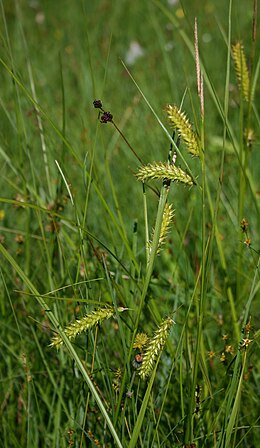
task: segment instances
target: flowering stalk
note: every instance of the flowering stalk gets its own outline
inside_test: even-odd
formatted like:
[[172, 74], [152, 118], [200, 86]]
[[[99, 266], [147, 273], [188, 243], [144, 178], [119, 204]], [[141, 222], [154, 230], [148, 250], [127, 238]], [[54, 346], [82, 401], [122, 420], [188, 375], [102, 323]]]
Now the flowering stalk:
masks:
[[124, 135], [113, 120], [113, 116], [109, 111], [105, 111], [103, 108], [102, 102], [99, 98], [98, 100], [94, 100], [93, 103], [94, 108], [99, 109], [100, 112], [102, 112], [102, 114], [100, 117], [100, 122], [104, 124], [111, 122], [115, 128], [119, 133], [124, 140], [127, 145], [135, 156], [139, 161], [139, 162], [143, 163], [142, 160], [135, 151], [128, 141]]
[[145, 351], [143, 355], [143, 360], [138, 372], [141, 378], [144, 379], [151, 373], [156, 359], [161, 353], [165, 345], [171, 328], [174, 323], [173, 318], [167, 317], [161, 324], [156, 331], [154, 337], [149, 340]]
[[[69, 339], [75, 339], [76, 336], [81, 333], [88, 330], [98, 324], [99, 324], [105, 320], [111, 318], [115, 312], [114, 308], [110, 306], [105, 306], [107, 307], [100, 308], [90, 313], [84, 317], [73, 322], [66, 327], [65, 326], [64, 332]], [[63, 341], [60, 335], [56, 334], [52, 339], [50, 346], [59, 349], [63, 343]], [[120, 313], [126, 309], [121, 307], [117, 309]]]

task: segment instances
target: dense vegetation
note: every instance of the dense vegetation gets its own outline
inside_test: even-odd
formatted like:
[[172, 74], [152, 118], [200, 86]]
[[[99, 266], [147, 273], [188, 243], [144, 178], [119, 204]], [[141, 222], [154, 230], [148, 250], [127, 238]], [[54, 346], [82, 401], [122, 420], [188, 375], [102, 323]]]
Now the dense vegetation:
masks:
[[0, 347], [1, 447], [179, 447], [260, 447], [259, 274], [259, 200], [260, 156], [259, 75], [260, 63], [257, 1], [135, 1], [117, 0], [73, 1], [1, 0], [1, 118], [0, 122], [1, 192], [0, 198], [1, 308]]

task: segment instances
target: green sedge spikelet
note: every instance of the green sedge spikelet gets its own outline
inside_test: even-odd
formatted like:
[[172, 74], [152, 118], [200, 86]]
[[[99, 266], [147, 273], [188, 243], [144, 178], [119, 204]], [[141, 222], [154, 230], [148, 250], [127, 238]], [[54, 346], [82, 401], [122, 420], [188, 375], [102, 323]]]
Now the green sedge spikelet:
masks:
[[147, 343], [149, 338], [148, 338], [147, 334], [143, 333], [137, 333], [135, 339], [133, 346], [134, 349], [138, 349], [142, 350], [143, 348]]
[[[77, 335], [88, 330], [107, 319], [111, 318], [115, 313], [115, 309], [110, 306], [106, 306], [93, 311], [87, 315], [82, 318], [75, 321], [71, 323], [65, 327], [64, 332], [69, 339], [71, 340], [75, 339]], [[58, 349], [63, 345], [63, 341], [60, 335], [56, 334], [52, 339], [50, 346]], [[118, 308], [118, 311], [121, 312], [125, 310], [125, 308]]]
[[187, 146], [189, 152], [194, 156], [200, 156], [200, 147], [199, 140], [197, 134], [193, 130], [191, 124], [186, 116], [184, 112], [182, 112], [175, 104], [174, 106], [168, 105], [166, 109], [168, 116], [170, 122], [177, 131], [180, 138], [184, 141]]
[[173, 220], [174, 214], [173, 208], [171, 204], [166, 203], [164, 211], [163, 216], [160, 233], [159, 242], [157, 250], [157, 253], [159, 253], [163, 244], [164, 244], [168, 233], [169, 233], [170, 226]]
[[249, 101], [249, 88], [250, 84], [249, 79], [249, 72], [244, 52], [244, 48], [241, 42], [237, 42], [236, 44], [232, 45], [232, 53], [234, 61], [235, 69], [236, 74], [239, 85], [242, 90], [243, 96], [246, 101]]
[[119, 366], [115, 372], [114, 374], [112, 386], [113, 386], [113, 390], [117, 393], [119, 392], [121, 384], [123, 373], [122, 369]]
[[168, 317], [162, 322], [156, 331], [153, 337], [149, 340], [143, 356], [142, 364], [138, 370], [138, 373], [142, 379], [144, 379], [151, 374], [154, 364], [156, 360], [163, 350], [165, 345], [171, 328], [174, 323], [172, 318]]
[[186, 184], [187, 185], [192, 186], [194, 183], [191, 177], [184, 171], [180, 168], [174, 165], [170, 165], [166, 163], [159, 162], [156, 163], [145, 165], [139, 168], [138, 172], [136, 174], [137, 179], [144, 182], [153, 179], [159, 179], [163, 180], [165, 179]]
[[[172, 205], [167, 203], [166, 203], [163, 215], [160, 233], [158, 245], [157, 250], [157, 254], [159, 254], [162, 249], [162, 247], [165, 242], [167, 235], [169, 232], [171, 223], [172, 223], [174, 215], [174, 211]], [[149, 249], [151, 249], [152, 244], [152, 240], [148, 243]]]

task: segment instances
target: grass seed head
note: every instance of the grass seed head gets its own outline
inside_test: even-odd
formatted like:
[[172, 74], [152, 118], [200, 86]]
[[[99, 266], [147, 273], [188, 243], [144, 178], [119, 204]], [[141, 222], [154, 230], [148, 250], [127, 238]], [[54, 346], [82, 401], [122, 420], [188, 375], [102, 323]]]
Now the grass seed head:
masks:
[[232, 46], [232, 53], [234, 61], [236, 75], [238, 82], [243, 94], [244, 99], [249, 102], [249, 88], [250, 84], [249, 79], [249, 72], [244, 52], [244, 48], [241, 42], [238, 42]]
[[156, 331], [152, 339], [150, 339], [143, 356], [142, 362], [138, 371], [141, 378], [144, 379], [151, 374], [156, 359], [161, 353], [165, 345], [171, 328], [174, 323], [173, 318], [167, 317], [161, 324]]
[[142, 348], [146, 345], [148, 341], [148, 337], [146, 333], [138, 333], [135, 338], [135, 340], [133, 346], [134, 349], [138, 349], [142, 350]]
[[174, 105], [175, 106], [168, 105], [166, 108], [169, 120], [172, 125], [177, 131], [180, 138], [184, 141], [187, 146], [189, 152], [194, 156], [200, 156], [200, 145], [199, 140], [197, 134], [193, 130], [191, 124], [186, 116], [184, 112], [181, 111], [178, 107]]
[[170, 164], [159, 162], [155, 163], [141, 166], [136, 174], [137, 179], [141, 181], [148, 181], [154, 179], [169, 180], [183, 183], [187, 185], [192, 186], [194, 183], [191, 177], [184, 171], [180, 168], [173, 165], [168, 165]]
[[[93, 311], [84, 317], [73, 322], [66, 327], [65, 327], [64, 331], [67, 337], [71, 340], [75, 339], [77, 335], [90, 329], [96, 325], [99, 324], [105, 320], [111, 318], [115, 312], [114, 308], [110, 306], [106, 306]], [[52, 339], [50, 346], [58, 349], [62, 346], [63, 342], [62, 337], [57, 333]], [[118, 311], [120, 312], [124, 310], [124, 308], [119, 308]]]
[[[159, 239], [157, 250], [157, 255], [161, 252], [163, 244], [164, 244], [167, 236], [169, 232], [172, 221], [173, 223], [174, 212], [173, 208], [171, 204], [166, 203], [163, 215]], [[148, 246], [149, 252], [151, 251], [152, 243], [152, 241], [148, 241]], [[154, 231], [153, 229], [152, 238], [153, 240]]]

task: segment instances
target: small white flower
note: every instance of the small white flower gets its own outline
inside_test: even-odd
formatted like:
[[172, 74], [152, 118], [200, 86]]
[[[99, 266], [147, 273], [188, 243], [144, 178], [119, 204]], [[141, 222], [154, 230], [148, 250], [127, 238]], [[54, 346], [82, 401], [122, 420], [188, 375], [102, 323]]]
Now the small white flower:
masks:
[[127, 65], [133, 65], [136, 61], [138, 59], [144, 55], [144, 50], [141, 46], [137, 41], [132, 41], [128, 50], [125, 57], [125, 61]]

